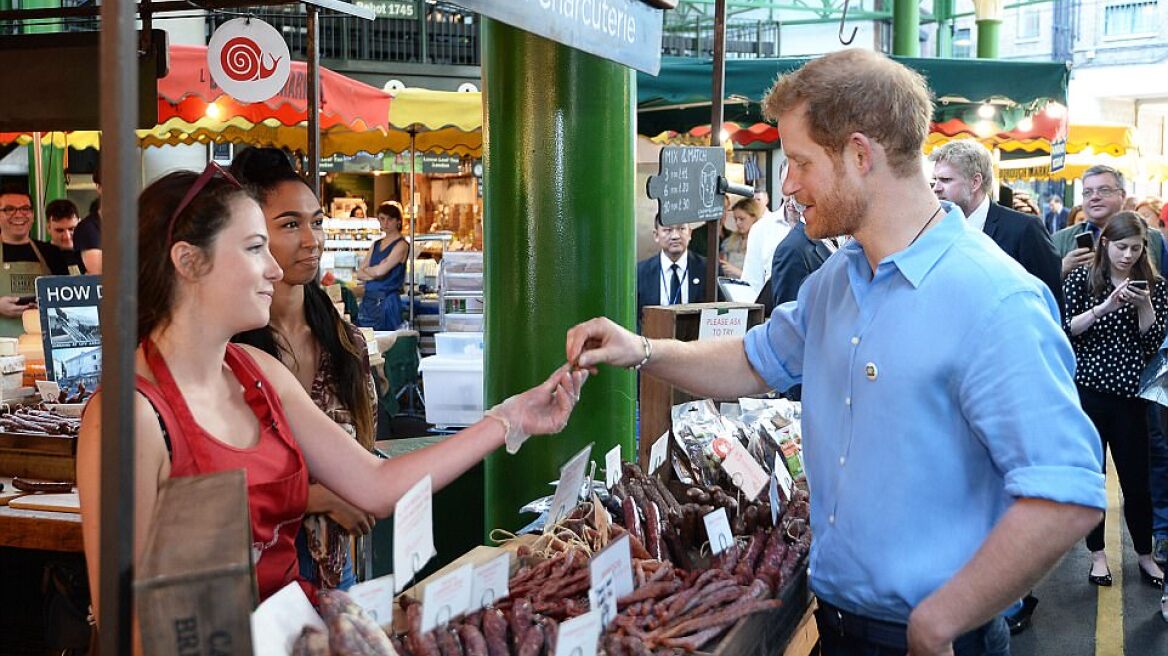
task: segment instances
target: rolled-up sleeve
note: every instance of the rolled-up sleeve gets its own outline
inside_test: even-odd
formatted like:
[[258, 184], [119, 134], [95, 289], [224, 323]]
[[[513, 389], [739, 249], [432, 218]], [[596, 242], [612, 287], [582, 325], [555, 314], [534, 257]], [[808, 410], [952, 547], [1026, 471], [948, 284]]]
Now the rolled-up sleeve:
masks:
[[801, 384], [806, 333], [799, 301], [792, 301], [776, 307], [768, 321], [749, 330], [745, 337], [745, 350], [748, 361], [758, 374], [775, 390], [784, 391], [795, 385]]
[[1096, 429], [1081, 408], [1074, 382], [1075, 360], [1070, 344], [1045, 305], [1043, 297], [1028, 290], [1007, 295], [971, 331], [967, 341], [971, 348], [960, 378], [960, 398], [962, 411], [1003, 475], [1006, 493], [1015, 498], [1037, 498], [1104, 509], [1106, 505], [1105, 481], [1102, 472], [1102, 448]]

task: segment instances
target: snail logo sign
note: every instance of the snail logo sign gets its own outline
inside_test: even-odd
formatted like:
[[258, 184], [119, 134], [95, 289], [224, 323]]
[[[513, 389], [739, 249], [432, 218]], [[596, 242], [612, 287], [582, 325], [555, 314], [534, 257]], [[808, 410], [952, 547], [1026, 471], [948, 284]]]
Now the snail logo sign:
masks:
[[245, 102], [262, 102], [278, 94], [284, 86], [291, 71], [289, 50], [280, 32], [264, 21], [252, 18], [241, 18], [228, 21], [220, 26], [211, 37], [207, 52], [207, 62], [213, 81], [233, 98]]
[[656, 76], [660, 68], [663, 25], [663, 10], [650, 6], [645, 0], [458, 0], [458, 5], [526, 31]]

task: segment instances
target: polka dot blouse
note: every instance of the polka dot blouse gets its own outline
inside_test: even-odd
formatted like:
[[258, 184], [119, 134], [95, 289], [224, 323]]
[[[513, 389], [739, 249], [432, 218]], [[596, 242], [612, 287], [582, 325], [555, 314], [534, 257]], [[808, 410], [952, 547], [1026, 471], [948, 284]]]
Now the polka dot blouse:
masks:
[[1076, 358], [1076, 383], [1093, 390], [1125, 397], [1133, 397], [1137, 394], [1140, 374], [1163, 342], [1168, 314], [1168, 284], [1162, 279], [1156, 284], [1152, 294], [1152, 303], [1155, 313], [1155, 321], [1147, 332], [1139, 334], [1137, 309], [1130, 305], [1100, 316], [1089, 328], [1078, 336], [1070, 335], [1070, 320], [1104, 302], [1115, 286], [1108, 281], [1103, 296], [1095, 298], [1090, 296], [1089, 267], [1083, 266], [1075, 269], [1068, 274], [1063, 283], [1066, 307], [1063, 326], [1069, 336]]

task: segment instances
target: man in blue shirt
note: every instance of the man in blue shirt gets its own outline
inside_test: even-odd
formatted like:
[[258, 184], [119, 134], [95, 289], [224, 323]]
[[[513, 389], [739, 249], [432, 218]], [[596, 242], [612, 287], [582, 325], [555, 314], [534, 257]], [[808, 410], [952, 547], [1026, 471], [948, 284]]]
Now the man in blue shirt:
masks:
[[1073, 379], [1074, 358], [1050, 291], [965, 221], [959, 208], [940, 205], [926, 181], [919, 160], [933, 108], [921, 76], [872, 51], [848, 50], [827, 55], [780, 79], [765, 99], [767, 114], [777, 119], [791, 165], [782, 191], [804, 205], [807, 234], [816, 239], [848, 234], [855, 237], [804, 282], [796, 301], [778, 307], [767, 322], [738, 339], [689, 342], [646, 340], [601, 317], [570, 329], [566, 345], [569, 362], [592, 370], [599, 364], [633, 366], [701, 395], [727, 399], [803, 384], [803, 429], [814, 538], [810, 558], [811, 585], [821, 604], [817, 617], [825, 656], [861, 654], [982, 654], [988, 634], [1002, 626], [996, 615], [1027, 592], [1099, 519], [1106, 502], [1098, 436], [1079, 406]]

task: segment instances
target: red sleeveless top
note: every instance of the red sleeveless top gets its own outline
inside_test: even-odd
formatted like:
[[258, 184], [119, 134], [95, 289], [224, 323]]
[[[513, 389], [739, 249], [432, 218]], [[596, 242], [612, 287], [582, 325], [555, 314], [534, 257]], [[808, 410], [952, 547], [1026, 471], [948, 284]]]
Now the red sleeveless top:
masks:
[[161, 355], [149, 337], [142, 342], [146, 361], [157, 383], [138, 375], [135, 388], [150, 400], [168, 436], [171, 453], [171, 477], [191, 476], [234, 469], [246, 470], [252, 539], [252, 554], [261, 601], [293, 581], [298, 581], [312, 599], [311, 585], [300, 579], [295, 541], [306, 508], [308, 495], [308, 471], [300, 449], [293, 439], [279, 399], [257, 364], [242, 348], [234, 344], [227, 344], [225, 362], [243, 387], [245, 401], [260, 423], [260, 439], [255, 447], [244, 449], [230, 446], [206, 432], [196, 421]]

